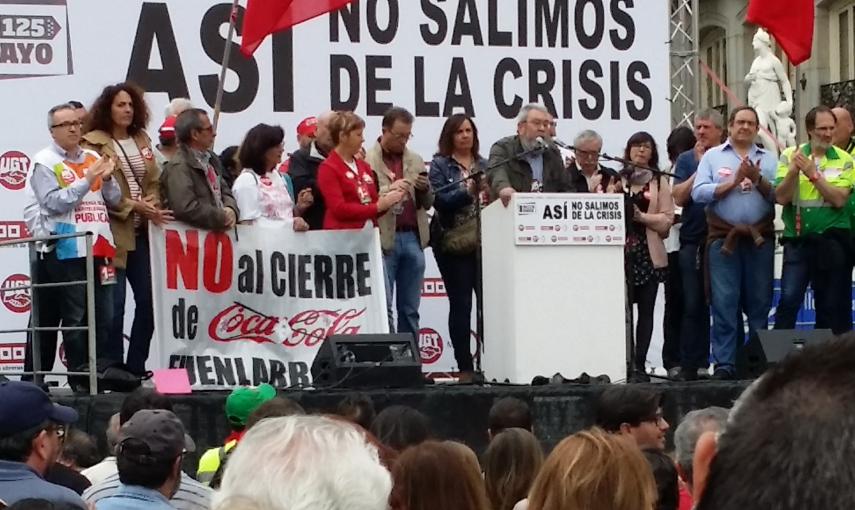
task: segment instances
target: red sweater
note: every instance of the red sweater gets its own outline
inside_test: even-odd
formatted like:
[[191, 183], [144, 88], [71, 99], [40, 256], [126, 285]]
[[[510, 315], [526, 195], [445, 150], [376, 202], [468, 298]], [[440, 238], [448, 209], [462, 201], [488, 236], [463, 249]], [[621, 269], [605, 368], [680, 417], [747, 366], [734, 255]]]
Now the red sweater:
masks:
[[379, 215], [377, 206], [378, 196], [376, 179], [374, 173], [369, 165], [363, 161], [356, 160], [357, 169], [356, 173], [344, 162], [334, 149], [319, 167], [317, 181], [318, 186], [326, 207], [323, 226], [324, 229], [361, 229], [367, 220], [375, 221]]

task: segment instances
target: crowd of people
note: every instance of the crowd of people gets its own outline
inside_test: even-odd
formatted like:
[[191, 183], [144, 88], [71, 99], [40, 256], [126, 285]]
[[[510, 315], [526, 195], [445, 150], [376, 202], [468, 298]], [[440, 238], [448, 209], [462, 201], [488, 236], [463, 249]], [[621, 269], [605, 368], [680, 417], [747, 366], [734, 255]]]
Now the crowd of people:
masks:
[[569, 431], [550, 451], [544, 451], [537, 406], [512, 396], [497, 398], [490, 409], [484, 434], [489, 443], [480, 456], [463, 443], [434, 435], [431, 419], [416, 409], [395, 404], [376, 411], [369, 394], [347, 394], [330, 414], [305, 409], [270, 386], [235, 388], [227, 398], [224, 413], [232, 430], [220, 446], [202, 453], [195, 476], [188, 475], [196, 445], [167, 397], [145, 387], [126, 395], [119, 411], [106, 425], [107, 457], [99, 457], [94, 438], [73, 427], [79, 418], [75, 409], [52, 403], [48, 394], [32, 382], [0, 382], [0, 507], [11, 510], [132, 509], [225, 510], [431, 510], [667, 510], [757, 508], [783, 510], [845, 507], [851, 500], [852, 459], [855, 454], [850, 427], [855, 408], [855, 339], [850, 335], [809, 346], [782, 361], [747, 388], [731, 409], [716, 407], [681, 411], [671, 447], [663, 407], [672, 407], [652, 385], [607, 385], [596, 394], [587, 428]]
[[[96, 343], [99, 362], [123, 364], [132, 374], [144, 374], [154, 328], [147, 226], [177, 220], [202, 229], [225, 230], [241, 224], [266, 223], [296, 230], [357, 229], [369, 221], [378, 227], [382, 246], [390, 330], [419, 335], [419, 308], [425, 268], [424, 249], [431, 244], [451, 304], [448, 325], [461, 382], [475, 381], [469, 324], [480, 281], [477, 209], [494, 199], [507, 205], [514, 192], [624, 193], [627, 198], [626, 280], [629, 297], [637, 307], [632, 380], [646, 380], [656, 298], [662, 282], [666, 289], [664, 365], [675, 379], [694, 380], [714, 363], [713, 379], [736, 378], [736, 351], [745, 343], [743, 313], [751, 336], [767, 328], [772, 296], [775, 203], [782, 205], [784, 254], [781, 297], [774, 327], [792, 329], [808, 284], [815, 294], [816, 326], [841, 334], [852, 328], [850, 285], [855, 253], [852, 246], [853, 129], [848, 109], [815, 107], [804, 118], [809, 142], [784, 150], [779, 161], [757, 144], [758, 114], [750, 107], [733, 108], [727, 123], [715, 109], [696, 114], [694, 129], [679, 127], [668, 137], [666, 164], [651, 133], [637, 132], [626, 141], [620, 169], [601, 165], [602, 136], [589, 128], [576, 135], [571, 151], [556, 144], [557, 121], [542, 104], [524, 105], [516, 121], [516, 134], [494, 142], [484, 158], [474, 118], [456, 113], [446, 120], [429, 164], [408, 147], [415, 119], [405, 108], [391, 107], [384, 115], [378, 137], [366, 145], [365, 122], [353, 112], [324, 112], [297, 125], [299, 149], [284, 159], [285, 131], [280, 127], [260, 123], [247, 132], [241, 145], [227, 148], [219, 157], [212, 151], [216, 134], [207, 113], [181, 98], [170, 103], [156, 145], [145, 132], [151, 116], [142, 91], [128, 82], [106, 87], [87, 111], [81, 104], [61, 104], [48, 111], [48, 126], [53, 142], [35, 156], [26, 186], [28, 201], [23, 216], [35, 237], [56, 236], [39, 244], [33, 281], [47, 283], [85, 279], [85, 238], [67, 236], [87, 232], [94, 234]], [[87, 323], [84, 287], [72, 285], [38, 296], [38, 327], [82, 327]], [[64, 332], [68, 368], [82, 368], [88, 359], [84, 329]], [[57, 332], [40, 330], [40, 368], [53, 367]], [[136, 306], [126, 357], [123, 348], [125, 295], [130, 282]], [[34, 349], [28, 340], [25, 368], [33, 369]], [[677, 175], [673, 180], [659, 169], [667, 167]]]

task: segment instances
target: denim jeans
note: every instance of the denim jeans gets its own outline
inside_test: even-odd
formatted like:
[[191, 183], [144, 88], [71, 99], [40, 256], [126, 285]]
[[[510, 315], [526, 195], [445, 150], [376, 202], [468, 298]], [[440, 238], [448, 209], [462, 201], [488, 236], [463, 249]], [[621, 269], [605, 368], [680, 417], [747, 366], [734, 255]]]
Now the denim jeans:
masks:
[[150, 345], [154, 330], [151, 272], [150, 267], [150, 252], [147, 233], [143, 231], [136, 236], [136, 250], [128, 252], [126, 269], [117, 271], [117, 283], [114, 296], [114, 318], [110, 334], [111, 338], [123, 343], [124, 333], [124, 320], [127, 286], [129, 281], [133, 292], [135, 307], [133, 323], [131, 329], [126, 363], [128, 370], [136, 374], [141, 374], [145, 372], [145, 364], [149, 354]]
[[478, 292], [478, 271], [476, 255], [455, 255], [434, 251], [435, 256], [445, 287], [449, 303], [448, 327], [454, 350], [458, 371], [474, 371], [473, 358], [471, 350], [471, 325], [473, 294]]
[[[86, 285], [74, 285], [47, 289], [37, 289], [39, 305], [37, 326], [44, 327], [61, 325], [65, 327], [79, 327], [87, 325], [87, 308]], [[97, 358], [122, 361], [122, 348], [120, 343], [117, 347], [110, 337], [109, 330], [113, 315], [112, 300], [113, 288], [100, 285], [99, 268], [103, 263], [103, 259], [95, 259], [94, 295], [96, 324], [95, 329]], [[53, 283], [86, 280], [86, 262], [84, 258], [65, 260], [58, 260], [55, 251], [38, 256], [33, 281], [37, 283]], [[88, 340], [86, 330], [62, 332], [63, 344], [66, 357], [66, 364], [69, 370], [73, 370], [88, 362]], [[57, 334], [53, 332], [39, 332], [41, 369], [52, 370], [55, 357]], [[32, 336], [28, 335], [27, 346], [25, 352], [25, 369], [32, 369], [33, 361]]]
[[767, 328], [769, 311], [771, 306], [774, 252], [774, 240], [770, 237], [758, 248], [751, 239], [739, 238], [733, 253], [728, 255], [721, 251], [723, 240], [715, 240], [710, 245], [708, 254], [713, 317], [712, 354], [716, 370], [723, 369], [734, 373], [737, 347], [738, 343], [744, 343], [744, 335], [737, 327], [740, 302], [748, 318], [749, 334], [755, 336], [758, 331]]
[[[710, 309], [706, 302], [704, 285], [703, 254], [704, 243], [700, 244], [685, 244], [681, 246], [679, 253], [679, 269], [682, 275], [683, 303], [683, 312], [680, 337], [681, 367], [689, 373], [709, 366], [710, 342]], [[736, 313], [741, 314], [741, 310]]]
[[781, 280], [781, 295], [776, 308], [775, 319], [775, 329], [794, 329], [796, 325], [798, 312], [804, 300], [806, 290], [810, 281], [807, 250], [804, 244], [791, 242], [784, 244]]
[[[418, 341], [419, 329], [419, 310], [425, 267], [425, 260], [418, 233], [413, 231], [398, 231], [395, 236], [395, 242], [393, 250], [384, 256], [384, 265], [386, 280], [387, 311], [389, 320], [390, 330], [400, 333], [411, 333]], [[394, 312], [397, 308], [397, 329], [394, 323]], [[395, 307], [392, 302], [393, 292], [396, 298]]]

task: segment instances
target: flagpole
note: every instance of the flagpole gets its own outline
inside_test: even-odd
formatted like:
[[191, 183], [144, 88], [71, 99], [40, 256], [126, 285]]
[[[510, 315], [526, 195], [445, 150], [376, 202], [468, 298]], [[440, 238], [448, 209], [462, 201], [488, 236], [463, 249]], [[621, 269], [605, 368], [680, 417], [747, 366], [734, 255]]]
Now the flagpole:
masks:
[[222, 104], [222, 100], [224, 92], [224, 83], [230, 57], [232, 43], [236, 25], [239, 0], [233, 0], [233, 3], [229, 18], [229, 27], [227, 39], [226, 39], [219, 80], [214, 109], [213, 120], [212, 124], [214, 132], [216, 132]]

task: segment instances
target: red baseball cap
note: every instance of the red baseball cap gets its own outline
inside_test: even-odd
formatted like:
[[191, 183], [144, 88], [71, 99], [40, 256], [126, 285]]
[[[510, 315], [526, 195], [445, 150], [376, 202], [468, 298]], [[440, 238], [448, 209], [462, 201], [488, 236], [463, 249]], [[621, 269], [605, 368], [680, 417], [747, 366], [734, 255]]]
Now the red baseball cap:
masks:
[[159, 134], [160, 138], [167, 139], [174, 139], [176, 136], [175, 130], [176, 116], [169, 116], [163, 122], [159, 129]]
[[316, 133], [317, 125], [317, 118], [313, 116], [304, 119], [299, 123], [296, 129], [298, 135], [303, 136], [315, 137]]

